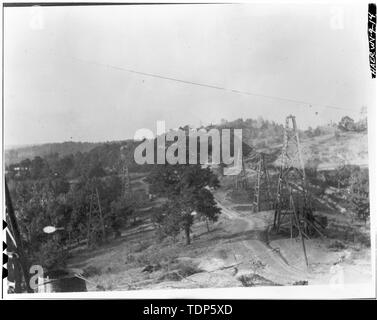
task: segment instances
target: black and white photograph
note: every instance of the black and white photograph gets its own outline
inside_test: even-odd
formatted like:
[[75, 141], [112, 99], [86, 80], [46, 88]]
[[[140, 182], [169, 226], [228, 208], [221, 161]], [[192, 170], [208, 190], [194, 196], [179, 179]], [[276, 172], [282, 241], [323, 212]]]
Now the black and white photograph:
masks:
[[375, 298], [376, 120], [375, 38], [376, 6], [363, 1], [339, 2], [308, 2], [269, 1], [226, 3], [70, 3], [4, 2], [2, 20], [2, 110], [3, 297], [7, 299], [42, 297], [114, 297], [285, 298]]

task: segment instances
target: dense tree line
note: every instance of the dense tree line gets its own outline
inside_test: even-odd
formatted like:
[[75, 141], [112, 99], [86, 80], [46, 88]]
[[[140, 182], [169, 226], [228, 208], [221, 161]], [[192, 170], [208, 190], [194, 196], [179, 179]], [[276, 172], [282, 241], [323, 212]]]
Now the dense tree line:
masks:
[[229, 128], [238, 129], [242, 129], [243, 135], [243, 142], [248, 145], [252, 147], [265, 147], [268, 145], [276, 143], [281, 143], [283, 140], [284, 126], [273, 121], [266, 120], [261, 117], [257, 119], [249, 119], [249, 118], [245, 120], [241, 118], [231, 121], [222, 120], [220, 125], [209, 127], [215, 127], [221, 129]]
[[[121, 178], [119, 174], [120, 158], [120, 143], [111, 143], [93, 149], [85, 153], [79, 152], [61, 157], [57, 154], [50, 154], [44, 157], [37, 156], [31, 160], [25, 159], [18, 163], [7, 166], [7, 180], [22, 234], [28, 253], [32, 260], [48, 268], [63, 264], [69, 247], [80, 244], [86, 244], [95, 245], [108, 239], [108, 237], [119, 236], [122, 228], [133, 213], [134, 205], [131, 201], [125, 201], [121, 194]], [[43, 227], [49, 225], [65, 228], [53, 235], [43, 233]], [[99, 205], [103, 214], [103, 220], [99, 222], [93, 208], [94, 204]], [[88, 213], [93, 211], [91, 227], [90, 239], [88, 239]], [[106, 237], [100, 236], [100, 230], [105, 230]], [[93, 196], [94, 192], [97, 197], [93, 204]]]
[[346, 132], [365, 132], [367, 129], [367, 118], [364, 118], [358, 121], [356, 121], [350, 117], [346, 116], [344, 116], [338, 124], [338, 127], [341, 131]]
[[8, 149], [10, 150], [5, 150], [4, 156], [6, 164], [11, 164], [18, 163], [23, 160], [28, 158], [32, 159], [37, 156], [43, 157], [52, 154], [56, 153], [63, 157], [63, 156], [77, 153], [78, 152], [87, 152], [103, 143], [78, 142], [74, 142], [70, 141], [69, 142], [57, 143], [49, 143], [38, 145], [27, 146]]
[[[68, 249], [76, 245], [96, 245], [102, 243], [112, 237], [120, 237], [122, 229], [130, 219], [135, 209], [135, 199], [127, 199], [121, 194], [122, 190], [120, 171], [120, 151], [121, 143], [109, 143], [92, 149], [87, 153], [78, 152], [73, 155], [60, 156], [55, 154], [23, 160], [18, 163], [7, 166], [7, 179], [26, 249], [33, 263], [38, 263], [49, 269], [63, 265], [68, 253]], [[220, 211], [216, 206], [212, 194], [207, 188], [218, 186], [217, 178], [207, 169], [202, 169], [200, 165], [187, 166], [135, 165], [133, 161], [133, 153], [136, 143], [124, 144], [130, 172], [143, 171], [150, 174], [149, 179], [152, 191], [156, 194], [168, 197], [169, 201], [153, 217], [166, 235], [175, 235], [183, 229], [188, 243], [190, 240], [190, 230], [194, 217], [190, 214], [194, 211], [198, 211], [198, 218], [215, 222]], [[64, 229], [52, 235], [43, 232], [43, 227], [50, 225]], [[95, 214], [95, 210], [101, 210], [101, 215]], [[168, 180], [163, 177], [168, 173]], [[169, 180], [175, 176], [176, 180]]]
[[30, 160], [29, 158], [23, 160], [18, 163], [9, 164], [6, 168], [7, 174], [10, 179], [22, 180], [31, 179], [39, 179], [58, 176], [68, 179], [73, 179], [81, 177], [104, 176], [110, 174], [115, 174], [119, 172], [121, 164], [120, 159], [120, 149], [123, 145], [128, 148], [127, 159], [129, 170], [132, 172], [151, 170], [148, 166], [141, 166], [135, 163], [133, 156], [133, 151], [139, 142], [127, 141], [129, 142], [120, 142], [106, 143], [96, 147], [87, 152], [79, 152], [62, 156], [57, 153], [52, 153], [42, 157], [37, 156]]
[[332, 171], [325, 172], [325, 177], [327, 185], [340, 189], [346, 190], [347, 196], [347, 201], [350, 205], [350, 206], [359, 218], [365, 219], [370, 215], [369, 206], [369, 170], [365, 168], [361, 168], [355, 165], [347, 165]]
[[[88, 180], [81, 179], [72, 185], [66, 179], [58, 177], [54, 178], [31, 179], [19, 181], [15, 180], [10, 181], [11, 193], [20, 227], [29, 255], [33, 261], [49, 268], [64, 262], [68, 248], [81, 243], [87, 245], [88, 225], [88, 214], [91, 209], [94, 190], [98, 191], [99, 201], [104, 219], [103, 224], [106, 234], [106, 238], [99, 237], [100, 227], [94, 228], [90, 243], [90, 245], [95, 245], [107, 240], [111, 236], [119, 236], [121, 230], [134, 210], [132, 204], [123, 200], [121, 196], [121, 181], [118, 176], [114, 175], [100, 178], [96, 176]], [[65, 228], [56, 234], [51, 235], [43, 233], [43, 226], [51, 226]], [[98, 219], [93, 212], [93, 219]]]

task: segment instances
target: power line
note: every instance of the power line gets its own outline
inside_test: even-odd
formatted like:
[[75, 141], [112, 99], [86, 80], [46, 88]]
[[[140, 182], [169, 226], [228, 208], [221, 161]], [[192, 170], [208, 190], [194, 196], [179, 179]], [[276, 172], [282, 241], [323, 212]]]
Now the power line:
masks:
[[202, 87], [225, 91], [234, 93], [239, 94], [253, 96], [294, 103], [303, 105], [307, 105], [309, 107], [316, 106], [333, 109], [346, 111], [350, 112], [359, 113], [358, 111], [347, 108], [329, 105], [324, 105], [311, 103], [306, 101], [288, 98], [275, 96], [256, 93], [240, 90], [232, 89], [224, 87], [191, 81], [175, 78], [153, 73], [145, 72], [113, 65], [91, 61], [85, 60], [80, 58], [70, 57], [69, 58], [77, 61], [94, 65], [108, 68], [120, 71], [125, 71], [130, 73], [137, 74], [170, 81]]

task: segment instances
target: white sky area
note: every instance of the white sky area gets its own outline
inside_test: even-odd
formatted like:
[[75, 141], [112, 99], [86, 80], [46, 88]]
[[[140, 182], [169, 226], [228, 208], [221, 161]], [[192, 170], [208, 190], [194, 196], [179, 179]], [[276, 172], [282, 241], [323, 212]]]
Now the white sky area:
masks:
[[[229, 120], [261, 117], [282, 123], [287, 115], [295, 114], [300, 128], [337, 121], [346, 114], [358, 120], [362, 105], [371, 107], [375, 93], [369, 70], [367, 27], [367, 3], [335, 6], [323, 4], [289, 4], [178, 5], [17, 8], [4, 8], [4, 137], [6, 146], [68, 141], [108, 141], [132, 138], [139, 128], [148, 128], [156, 132], [156, 120], [165, 120], [168, 129], [188, 124], [195, 126], [202, 124], [219, 123], [222, 118]], [[230, 89], [221, 90], [132, 73], [106, 65]], [[297, 103], [232, 92], [231, 89], [264, 95], [307, 101], [313, 105]], [[327, 105], [348, 109], [342, 110], [323, 107]]]

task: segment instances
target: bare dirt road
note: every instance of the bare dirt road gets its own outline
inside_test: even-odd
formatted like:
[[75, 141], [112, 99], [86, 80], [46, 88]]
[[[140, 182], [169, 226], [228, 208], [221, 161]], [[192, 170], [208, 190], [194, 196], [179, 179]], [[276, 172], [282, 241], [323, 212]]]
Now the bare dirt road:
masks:
[[[215, 197], [217, 202], [223, 213], [231, 222], [242, 221], [236, 225], [244, 232], [255, 235], [242, 241], [242, 245], [248, 250], [244, 252], [243, 260], [247, 258], [245, 254], [249, 254], [253, 259], [261, 262], [264, 267], [256, 271], [260, 275], [278, 284], [285, 285], [306, 282], [310, 284], [327, 284], [336, 282], [353, 283], [366, 283], [371, 280], [370, 255], [370, 247], [359, 247], [355, 244], [341, 250], [334, 250], [328, 249], [332, 239], [311, 239], [305, 242], [309, 263], [306, 267], [301, 241], [297, 238], [285, 238], [269, 241], [268, 236], [268, 230], [272, 223], [273, 215], [272, 211], [253, 213], [249, 211], [237, 211], [242, 205], [236, 205], [227, 199], [225, 192], [216, 192]], [[250, 266], [246, 264], [239, 267], [239, 274], [250, 273]]]
[[[232, 207], [236, 206], [227, 200], [224, 192], [218, 192], [215, 196], [218, 206], [222, 209], [222, 213], [227, 216], [230, 220], [242, 220], [242, 232], [252, 231], [256, 236], [250, 239], [244, 240], [242, 241], [242, 245], [248, 250], [250, 255], [253, 259], [261, 262], [264, 267], [257, 273], [276, 283], [281, 284], [291, 284], [298, 281], [308, 281], [311, 277], [308, 271], [304, 268], [295, 266], [289, 263], [282, 255], [279, 250], [269, 245], [267, 239], [267, 234], [269, 226], [271, 225], [273, 212], [269, 211], [245, 214], [242, 215]], [[247, 268], [240, 268], [240, 274], [242, 273], [251, 272]], [[297, 242], [294, 238], [291, 240]]]

